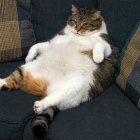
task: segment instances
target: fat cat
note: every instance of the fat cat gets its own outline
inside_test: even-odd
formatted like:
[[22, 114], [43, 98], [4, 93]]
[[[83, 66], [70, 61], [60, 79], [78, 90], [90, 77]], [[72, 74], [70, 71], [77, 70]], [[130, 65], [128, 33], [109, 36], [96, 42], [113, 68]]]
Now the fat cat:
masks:
[[118, 49], [114, 45], [108, 35], [105, 22], [102, 16], [100, 11], [93, 9], [89, 10], [77, 7], [72, 4], [72, 13], [68, 20], [66, 25], [64, 29], [58, 33], [55, 37], [50, 40], [46, 42], [39, 43], [32, 46], [26, 58], [26, 64], [21, 66], [6, 78], [0, 80], [0, 88], [15, 89], [21, 89], [36, 96], [40, 96], [42, 99], [34, 103], [34, 110], [37, 115], [33, 120], [32, 125], [33, 133], [38, 137], [45, 137], [46, 135], [49, 123], [53, 120], [54, 115], [57, 109], [62, 110], [67, 109], [78, 106], [81, 103], [89, 100], [101, 94], [112, 83], [113, 79], [114, 70], [116, 65], [118, 54]]

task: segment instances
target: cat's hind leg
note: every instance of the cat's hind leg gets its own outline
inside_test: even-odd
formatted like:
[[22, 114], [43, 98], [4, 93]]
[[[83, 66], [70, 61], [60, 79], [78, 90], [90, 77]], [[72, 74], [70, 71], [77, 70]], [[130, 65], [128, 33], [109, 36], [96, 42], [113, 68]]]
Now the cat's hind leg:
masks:
[[56, 115], [57, 115], [58, 109], [55, 107], [50, 107], [43, 111], [43, 113], [38, 115], [39, 114], [36, 114], [32, 121], [32, 131], [34, 135], [37, 139], [41, 139], [39, 138], [45, 139], [47, 140], [48, 128], [51, 123]]
[[4, 79], [0, 79], [0, 91], [4, 86], [5, 84], [6, 86], [6, 83]]
[[0, 79], [0, 89], [10, 89], [8, 90], [13, 89], [20, 89], [27, 92], [28, 93], [33, 94], [33, 95], [42, 97], [46, 96], [47, 87], [48, 85], [48, 81], [46, 80], [41, 79], [43, 78], [34, 78], [31, 74], [31, 73], [27, 71], [26, 73], [22, 67], [20, 67], [7, 77], [3, 79]]
[[16, 89], [20, 87], [21, 85], [20, 86], [23, 77], [23, 73], [21, 68], [19, 68], [16, 70], [11, 74], [7, 77], [3, 79], [0, 79], [0, 89], [6, 88], [7, 89]]
[[61, 110], [77, 106], [82, 102], [87, 101], [89, 99], [88, 94], [88, 92], [90, 88], [90, 81], [83, 76], [79, 75], [70, 75], [64, 78], [64, 79], [57, 82], [52, 86], [50, 91], [47, 96], [43, 99], [34, 103], [34, 109], [35, 113], [40, 114], [47, 108], [51, 107], [52, 106], [56, 106]]

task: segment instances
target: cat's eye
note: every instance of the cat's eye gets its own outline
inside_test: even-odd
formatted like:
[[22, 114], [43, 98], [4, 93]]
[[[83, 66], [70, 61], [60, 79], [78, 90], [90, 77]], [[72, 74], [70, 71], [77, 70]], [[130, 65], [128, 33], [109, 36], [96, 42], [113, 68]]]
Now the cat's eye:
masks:
[[68, 20], [68, 24], [71, 26], [74, 26], [76, 23], [76, 21], [74, 20]]
[[90, 17], [94, 20], [92, 21], [96, 21], [98, 19], [94, 17]]
[[85, 23], [84, 22], [83, 26], [87, 26], [89, 24]]
[[90, 23], [84, 23], [83, 26], [94, 26]]
[[93, 27], [89, 30], [92, 31], [98, 29], [95, 27]]

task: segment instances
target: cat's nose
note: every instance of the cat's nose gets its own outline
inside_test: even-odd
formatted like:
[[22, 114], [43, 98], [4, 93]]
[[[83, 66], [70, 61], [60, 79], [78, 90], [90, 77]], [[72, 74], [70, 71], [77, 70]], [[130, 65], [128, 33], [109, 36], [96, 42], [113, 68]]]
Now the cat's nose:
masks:
[[81, 29], [77, 29], [77, 32], [81, 31], [79, 30]]
[[77, 30], [76, 34], [80, 34], [79, 30], [78, 32]]
[[80, 28], [82, 27], [78, 26], [76, 28], [77, 33], [82, 29]]
[[81, 32], [78, 32], [75, 34], [80, 35], [81, 35]]

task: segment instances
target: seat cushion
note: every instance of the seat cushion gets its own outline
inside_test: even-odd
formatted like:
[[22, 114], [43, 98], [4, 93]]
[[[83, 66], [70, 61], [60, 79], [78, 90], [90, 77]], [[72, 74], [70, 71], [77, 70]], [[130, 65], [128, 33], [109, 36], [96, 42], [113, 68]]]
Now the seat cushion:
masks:
[[[139, 134], [140, 126], [140, 113], [139, 111], [128, 98], [120, 89], [116, 84], [113, 84], [109, 89], [105, 91], [105, 93], [89, 102], [81, 104], [80, 106], [75, 108], [59, 112], [52, 124], [50, 125], [49, 130], [48, 137], [52, 140], [107, 140], [139, 140], [140, 138], [140, 132]], [[27, 126], [25, 128], [23, 138], [25, 140], [33, 140], [33, 138], [31, 130], [31, 122], [29, 122]]]
[[71, 10], [72, 4], [75, 4], [82, 7], [89, 8], [97, 7], [97, 0], [88, 0], [88, 3], [87, 0], [42, 0], [41, 2], [38, 0], [32, 0], [32, 22], [34, 27], [35, 35], [36, 33], [37, 42], [40, 42], [45, 41], [51, 38], [57, 33], [66, 25], [66, 20], [67, 22], [68, 17], [71, 13]]
[[[38, 98], [28, 94], [19, 90], [14, 90], [16, 91], [0, 91], [0, 139], [3, 140], [18, 140], [22, 139], [22, 136], [24, 128], [25, 125], [32, 116], [34, 112], [33, 111], [33, 105], [35, 100], [38, 100]], [[18, 61], [20, 62], [14, 62], [0, 63], [0, 77], [4, 77], [3, 78], [11, 73], [16, 67], [20, 66], [21, 63], [23, 63], [23, 61]]]
[[1, 0], [0, 3], [0, 62], [9, 61], [17, 59], [19, 59], [25, 55], [26, 55], [29, 49], [35, 42], [35, 36], [32, 24], [30, 20], [31, 18], [30, 9], [31, 11], [31, 0], [8, 0]]

